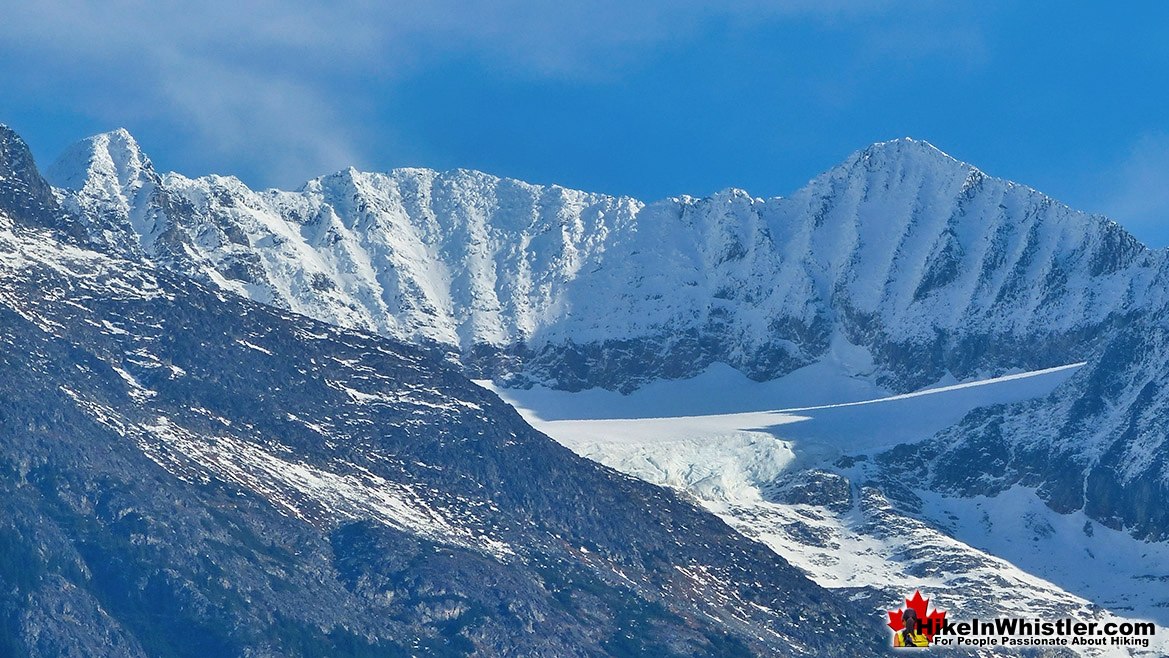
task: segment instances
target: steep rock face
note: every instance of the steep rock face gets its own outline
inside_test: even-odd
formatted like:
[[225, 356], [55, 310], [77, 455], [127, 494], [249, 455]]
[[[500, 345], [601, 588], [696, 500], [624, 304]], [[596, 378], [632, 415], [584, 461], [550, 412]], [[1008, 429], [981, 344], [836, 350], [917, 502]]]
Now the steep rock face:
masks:
[[18, 216], [40, 225], [51, 223], [52, 217], [58, 214], [58, 206], [51, 188], [41, 176], [27, 146], [18, 134], [0, 123], [0, 220], [10, 226], [12, 217]]
[[66, 243], [23, 213], [34, 197], [0, 199], [0, 443], [0, 652], [14, 656], [447, 655], [874, 655], [884, 635], [847, 602], [815, 586], [787, 563], [676, 496], [578, 458], [526, 426], [513, 410], [436, 357], [389, 340], [347, 331], [208, 289], [186, 278]]

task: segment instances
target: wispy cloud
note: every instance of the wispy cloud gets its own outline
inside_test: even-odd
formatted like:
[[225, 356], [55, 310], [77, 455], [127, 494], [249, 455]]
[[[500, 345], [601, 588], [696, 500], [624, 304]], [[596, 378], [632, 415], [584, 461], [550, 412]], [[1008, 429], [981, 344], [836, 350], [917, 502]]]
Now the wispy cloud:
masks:
[[124, 0], [24, 2], [6, 9], [0, 24], [0, 76], [7, 81], [4, 93], [30, 92], [57, 97], [69, 110], [114, 126], [141, 123], [165, 128], [197, 162], [233, 162], [239, 170], [258, 172], [259, 183], [286, 185], [345, 165], [369, 162], [371, 105], [394, 92], [394, 82], [447, 57], [467, 56], [492, 62], [521, 76], [588, 76], [609, 74], [655, 46], [692, 37], [709, 20], [760, 21], [800, 18], [839, 21], [878, 13], [903, 2], [860, 3], [847, 0], [799, 0], [783, 3], [743, 0], [712, 3], [690, 0], [635, 2], [612, 0], [549, 2], [534, 0], [449, 0], [322, 2], [318, 1], [212, 0], [197, 4], [169, 1]]
[[240, 169], [266, 172], [266, 181], [284, 183], [359, 161], [362, 152], [345, 99], [335, 98], [327, 78], [334, 70], [338, 79], [374, 69], [382, 58], [384, 35], [354, 14], [331, 11], [323, 4], [295, 7], [273, 2], [237, 3], [211, 2], [198, 6], [173, 2], [82, 2], [76, 0], [25, 4], [8, 12], [0, 25], [0, 42], [11, 67], [23, 67], [23, 83], [73, 106], [73, 110], [115, 125], [151, 123], [164, 126], [203, 161], [234, 161]]

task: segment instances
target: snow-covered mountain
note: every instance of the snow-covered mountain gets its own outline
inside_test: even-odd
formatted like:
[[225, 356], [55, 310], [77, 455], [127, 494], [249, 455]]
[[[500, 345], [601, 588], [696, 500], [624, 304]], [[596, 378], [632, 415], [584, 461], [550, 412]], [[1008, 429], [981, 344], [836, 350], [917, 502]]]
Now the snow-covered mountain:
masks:
[[141, 261], [85, 249], [86, 228], [57, 203], [18, 136], [0, 125], [0, 656], [329, 656], [874, 655], [885, 639], [878, 621], [836, 593], [818, 587], [782, 559], [677, 496], [577, 457], [527, 426], [512, 409], [429, 351], [377, 336], [338, 328], [225, 293]]
[[822, 358], [835, 333], [871, 350], [883, 380], [894, 389], [911, 390], [950, 373], [958, 377], [1014, 367], [1040, 367], [1062, 363], [1102, 324], [1144, 297], [1161, 262], [1114, 223], [1069, 209], [1028, 188], [989, 177], [922, 142], [900, 139], [860, 151], [789, 198], [757, 199], [737, 189], [701, 199], [682, 197], [653, 203], [528, 184], [470, 171], [397, 170], [384, 174], [345, 171], [310, 181], [299, 192], [253, 191], [234, 178], [159, 175], [127, 132], [119, 131], [88, 139], [70, 149], [48, 172], [66, 206], [87, 216], [95, 241], [126, 253], [135, 253], [252, 298], [332, 323], [447, 346], [475, 370], [515, 383], [534, 380], [570, 390], [598, 386], [626, 391], [658, 377], [692, 376], [713, 362], [725, 362], [757, 379], [770, 379]]
[[[571, 392], [596, 387], [625, 393], [727, 364], [757, 381], [773, 380], [832, 361], [853, 380], [895, 395], [933, 385], [1085, 362], [1049, 395], [976, 407], [950, 427], [906, 434], [901, 447], [841, 444], [834, 449], [877, 467], [860, 482], [849, 468], [816, 464], [857, 489], [872, 487], [869, 514], [881, 513], [894, 490], [914, 491], [921, 500], [977, 500], [1001, 495], [1038, 497], [1057, 513], [1081, 512], [1093, 523], [1151, 541], [1169, 538], [1169, 372], [1166, 359], [1169, 276], [1168, 252], [1148, 250], [1112, 221], [1071, 209], [1030, 188], [989, 176], [923, 142], [903, 138], [859, 151], [787, 198], [760, 199], [735, 189], [704, 198], [678, 197], [653, 203], [525, 183], [470, 171], [397, 170], [382, 174], [347, 170], [307, 182], [299, 191], [253, 191], [234, 178], [158, 174], [127, 132], [119, 131], [81, 141], [49, 170], [58, 201], [78, 218], [74, 232], [92, 247], [151, 263], [259, 301], [331, 323], [433, 346], [462, 361], [465, 371], [515, 388], [535, 384]], [[907, 519], [920, 514], [912, 506], [894, 510]], [[939, 530], [935, 523], [923, 531], [931, 542]]]
[[[716, 361], [729, 364], [757, 380], [773, 378], [826, 357], [835, 338], [863, 348], [871, 358], [868, 374], [891, 391], [913, 390], [948, 376], [961, 379], [1093, 359], [1058, 407], [1040, 404], [1050, 418], [1021, 420], [995, 450], [1027, 457], [992, 478], [1000, 486], [1033, 481], [1061, 511], [1087, 507], [1103, 522], [1126, 525], [1152, 537], [1169, 534], [1169, 518], [1142, 500], [1164, 492], [1164, 422], [1142, 422], [1126, 431], [1135, 414], [1158, 415], [1169, 399], [1137, 382], [1166, 382], [1158, 346], [1168, 289], [1166, 252], [1149, 251], [1114, 222], [1070, 209], [1030, 188], [988, 176], [921, 141], [895, 140], [859, 151], [788, 198], [758, 199], [733, 189], [702, 199], [683, 197], [653, 203], [528, 184], [470, 171], [397, 170], [384, 175], [348, 170], [310, 181], [299, 192], [253, 191], [234, 178], [159, 175], [128, 132], [118, 131], [90, 138], [71, 148], [49, 171], [63, 205], [84, 216], [92, 242], [126, 255], [137, 255], [252, 298], [335, 324], [438, 345], [457, 353], [472, 373], [519, 386], [535, 381], [571, 391], [594, 386], [627, 391], [658, 378], [691, 377]], [[945, 450], [957, 456], [973, 432], [962, 430], [945, 438]], [[1086, 469], [1103, 457], [1085, 494]], [[963, 474], [970, 459], [946, 458]]]

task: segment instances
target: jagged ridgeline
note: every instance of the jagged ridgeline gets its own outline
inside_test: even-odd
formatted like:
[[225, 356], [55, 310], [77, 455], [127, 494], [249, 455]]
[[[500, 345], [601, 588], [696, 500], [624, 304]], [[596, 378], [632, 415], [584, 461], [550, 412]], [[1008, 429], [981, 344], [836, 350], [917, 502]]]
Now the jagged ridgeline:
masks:
[[[879, 621], [832, 592], [817, 587], [779, 557], [672, 494], [580, 459], [528, 427], [513, 411], [438, 355], [394, 340], [331, 326], [209, 287], [158, 264], [207, 268], [202, 278], [253, 296], [304, 311], [310, 289], [356, 316], [414, 292], [397, 274], [363, 280], [372, 251], [349, 251], [355, 231], [335, 212], [302, 200], [363, 178], [352, 173], [310, 184], [302, 195], [246, 192], [236, 181], [159, 177], [120, 132], [90, 141], [104, 147], [80, 158], [85, 179], [72, 179], [84, 192], [55, 192], [42, 181], [22, 140], [0, 127], [0, 655], [9, 656], [719, 656], [874, 655], [885, 640]], [[464, 331], [472, 345], [478, 320], [451, 328], [437, 311], [426, 327], [384, 317], [374, 327], [454, 340], [442, 331]], [[258, 276], [291, 252], [317, 264], [280, 280]], [[301, 251], [313, 239], [352, 256], [349, 266]], [[355, 213], [361, 207], [372, 234], [377, 207], [338, 188]], [[256, 200], [306, 215], [276, 222]], [[376, 298], [363, 299], [360, 286], [383, 280]], [[401, 255], [393, 253], [422, 266], [426, 254]], [[398, 234], [384, 226], [383, 246]], [[514, 326], [544, 326], [533, 317]]]
[[344, 171], [310, 181], [296, 192], [250, 190], [235, 178], [158, 174], [127, 132], [119, 131], [81, 141], [50, 169], [61, 203], [81, 217], [93, 245], [139, 258], [265, 303], [337, 324], [438, 347], [460, 358], [468, 372], [520, 387], [534, 382], [569, 390], [598, 386], [626, 392], [655, 379], [690, 376], [718, 360], [758, 379], [772, 378], [823, 358], [834, 340], [844, 340], [872, 354], [877, 382], [894, 391], [914, 390], [950, 375], [960, 379], [1088, 361], [1050, 400], [982, 411], [896, 467], [914, 464], [910, 477], [950, 492], [993, 494], [1018, 482], [1034, 488], [1057, 510], [1085, 509], [1096, 520], [1154, 539], [1169, 536], [1167, 473], [1166, 254], [1143, 246], [1112, 221], [1075, 211], [1030, 188], [991, 177], [923, 142], [905, 139], [875, 145], [853, 155], [787, 198], [759, 199], [734, 189], [701, 199], [682, 197], [652, 203], [502, 179], [472, 171], [397, 170], [384, 174]]
[[1119, 289], [1160, 262], [1114, 223], [1071, 210], [1028, 188], [994, 179], [922, 142], [901, 139], [860, 151], [789, 198], [756, 199], [736, 189], [702, 199], [683, 197], [653, 203], [503, 179], [472, 171], [397, 170], [384, 174], [346, 170], [308, 182], [298, 192], [252, 191], [233, 177], [190, 178], [156, 172], [128, 133], [119, 130], [79, 142], [48, 171], [66, 206], [85, 216], [95, 240], [123, 253], [146, 256], [177, 270], [267, 303], [336, 324], [439, 345], [456, 352], [472, 370], [518, 385], [536, 381], [571, 391], [594, 386], [627, 391], [655, 378], [691, 376], [717, 360], [759, 379], [774, 378], [822, 357], [835, 333], [872, 350], [886, 386], [901, 391], [932, 383], [948, 371], [960, 378], [993, 369], [1036, 368], [1067, 363], [1100, 325], [1125, 308]]

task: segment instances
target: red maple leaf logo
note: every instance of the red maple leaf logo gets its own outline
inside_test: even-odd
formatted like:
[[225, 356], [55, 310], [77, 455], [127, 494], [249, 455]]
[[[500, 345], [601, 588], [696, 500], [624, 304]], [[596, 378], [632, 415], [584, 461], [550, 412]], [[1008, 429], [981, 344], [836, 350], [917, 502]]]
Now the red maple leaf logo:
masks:
[[900, 632], [906, 627], [903, 618], [906, 609], [913, 609], [918, 619], [922, 621], [921, 631], [931, 643], [934, 636], [941, 627], [947, 613], [936, 609], [928, 611], [930, 600], [922, 597], [920, 591], [915, 591], [913, 598], [904, 600], [907, 607], [893, 611], [888, 611], [889, 620], [888, 625], [894, 632]]

